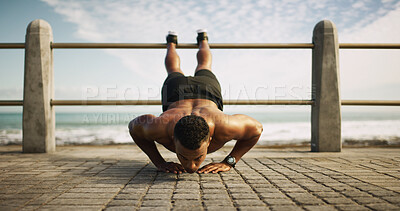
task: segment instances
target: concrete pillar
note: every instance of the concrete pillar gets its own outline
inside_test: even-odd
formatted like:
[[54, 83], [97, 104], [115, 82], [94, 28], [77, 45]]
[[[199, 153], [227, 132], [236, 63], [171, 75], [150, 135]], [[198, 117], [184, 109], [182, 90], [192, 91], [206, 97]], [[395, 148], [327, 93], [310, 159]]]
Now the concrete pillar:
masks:
[[312, 128], [311, 147], [311, 151], [318, 152], [341, 152], [341, 102], [340, 95], [339, 72], [339, 56], [338, 52], [339, 46], [336, 26], [330, 20], [323, 20], [316, 25], [313, 32], [313, 39], [314, 47], [312, 53], [312, 97], [315, 102], [312, 108], [311, 122]]
[[52, 30], [50, 25], [45, 20], [34, 20], [28, 25], [27, 29], [25, 45], [25, 60], [24, 83], [23, 118], [23, 152], [32, 153], [42, 153], [55, 151], [55, 113], [53, 108], [50, 104], [50, 100], [54, 97], [53, 54], [50, 44], [53, 40]]

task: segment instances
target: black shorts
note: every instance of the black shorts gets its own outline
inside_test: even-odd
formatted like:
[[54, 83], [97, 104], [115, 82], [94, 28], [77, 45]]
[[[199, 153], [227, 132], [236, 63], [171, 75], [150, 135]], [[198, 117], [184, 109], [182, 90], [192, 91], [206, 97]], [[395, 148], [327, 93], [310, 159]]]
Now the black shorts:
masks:
[[164, 83], [162, 89], [162, 100], [163, 112], [165, 112], [171, 104], [177, 101], [185, 99], [207, 99], [213, 101], [218, 107], [222, 112], [223, 108], [223, 105], [220, 85], [215, 75], [211, 71], [206, 69], [202, 69], [197, 71], [194, 76], [185, 76], [181, 73], [176, 72], [169, 74]]

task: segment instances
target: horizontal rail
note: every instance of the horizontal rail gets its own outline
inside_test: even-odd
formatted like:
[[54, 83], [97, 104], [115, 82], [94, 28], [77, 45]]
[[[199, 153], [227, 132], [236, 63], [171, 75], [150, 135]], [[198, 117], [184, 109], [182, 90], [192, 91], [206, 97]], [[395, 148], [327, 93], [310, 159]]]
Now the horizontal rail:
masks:
[[25, 47], [25, 43], [0, 43], [0, 49], [17, 49], [21, 48], [24, 49]]
[[339, 48], [344, 49], [400, 49], [400, 43], [341, 43], [340, 45], [339, 43]]
[[[82, 105], [161, 105], [161, 100], [52, 100], [51, 103], [53, 105], [73, 106]], [[223, 103], [225, 105], [311, 105], [315, 102], [311, 100], [224, 100]], [[341, 100], [341, 105], [349, 106], [400, 106], [400, 100]], [[23, 106], [23, 100], [0, 100], [0, 106]]]
[[[53, 43], [51, 48], [124, 48], [151, 49], [166, 49], [166, 43]], [[312, 48], [315, 46], [310, 43], [210, 43], [210, 48], [219, 49], [228, 49], [232, 48], [239, 49], [250, 49], [273, 48]], [[191, 49], [197, 49], [199, 45], [192, 43], [179, 43], [176, 48]]]
[[359, 106], [400, 106], [400, 100], [341, 100], [341, 105]]
[[[161, 105], [161, 100], [52, 100], [50, 105], [65, 106], [93, 105]], [[224, 105], [311, 105], [315, 102], [311, 100], [224, 100]], [[342, 105], [347, 106], [400, 106], [400, 100], [342, 100]], [[23, 106], [24, 102], [21, 100], [0, 100], [0, 106]]]
[[[53, 105], [161, 105], [161, 100], [52, 100], [51, 103]], [[225, 105], [312, 105], [314, 101], [308, 100], [224, 100], [223, 103]]]
[[0, 100], [0, 106], [23, 106], [23, 100]]
[[[52, 43], [52, 48], [67, 49], [75, 49], [82, 48], [91, 49], [102, 48], [125, 49], [123, 48], [132, 49], [162, 49], [166, 48], [166, 43]], [[297, 48], [306, 49], [311, 49], [315, 46], [311, 43], [210, 43], [210, 48], [217, 49], [282, 49], [286, 48], [299, 49]], [[400, 43], [341, 43], [338, 48], [345, 49], [400, 49]], [[25, 43], [0, 43], [0, 49], [25, 49]], [[187, 43], [180, 43], [176, 48], [191, 49], [196, 49], [198, 48], [197, 44]]]

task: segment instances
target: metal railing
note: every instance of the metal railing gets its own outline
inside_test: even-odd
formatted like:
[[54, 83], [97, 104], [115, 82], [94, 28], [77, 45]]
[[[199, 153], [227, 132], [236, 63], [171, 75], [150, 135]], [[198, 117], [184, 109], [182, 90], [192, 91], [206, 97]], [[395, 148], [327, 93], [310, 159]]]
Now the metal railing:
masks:
[[[50, 104], [54, 106], [79, 106], [86, 105], [84, 106], [114, 105], [162, 105], [160, 100], [51, 100]], [[315, 104], [313, 100], [224, 100], [223, 103], [225, 105], [311, 105]], [[400, 100], [341, 100], [341, 105], [350, 106], [400, 106]], [[23, 106], [23, 100], [0, 100], [0, 106]]]
[[[23, 152], [51, 152], [55, 150], [54, 106], [139, 105], [161, 105], [161, 100], [55, 100], [53, 96], [54, 89], [53, 72], [53, 49], [165, 49], [167, 43], [54, 43], [51, 26], [44, 20], [34, 20], [28, 25], [25, 43], [0, 43], [0, 49], [25, 49], [25, 67], [24, 100], [0, 100], [0, 106], [23, 106], [24, 111], [23, 124]], [[210, 48], [215, 49], [312, 49], [312, 100], [235, 100], [227, 99], [222, 102], [226, 105], [311, 105], [311, 151], [322, 151], [337, 152], [341, 150], [341, 105], [350, 106], [400, 106], [400, 100], [340, 100], [340, 94], [338, 49], [400, 49], [400, 43], [337, 43], [337, 28], [331, 21], [325, 20], [318, 23], [313, 30], [313, 43], [210, 43]], [[179, 43], [176, 48], [191, 49], [197, 49], [199, 45], [192, 43]], [[39, 74], [46, 77], [37, 77]]]
[[[51, 48], [56, 49], [77, 49], [81, 48], [90, 49], [109, 49], [107, 48], [116, 49], [166, 49], [166, 43], [51, 43]], [[311, 43], [210, 43], [210, 48], [217, 49], [300, 49], [312, 49], [315, 45]], [[396, 43], [340, 43], [339, 46], [340, 49], [400, 49], [400, 44]], [[25, 49], [25, 43], [0, 43], [0, 49]], [[176, 48], [189, 49], [197, 49], [198, 45], [194, 43], [179, 43]]]
[[[51, 43], [51, 47], [54, 49], [166, 49], [166, 43]], [[217, 49], [312, 49], [315, 45], [312, 43], [210, 43], [210, 48]], [[73, 106], [80, 105], [161, 105], [161, 102], [156, 100], [153, 101], [143, 100], [65, 100], [52, 100], [52, 105], [69, 105]], [[224, 100], [224, 105], [312, 105], [314, 101], [310, 100]], [[400, 43], [339, 43], [339, 49], [400, 49]], [[400, 106], [400, 101], [390, 100], [342, 100], [341, 105], [364, 106]], [[25, 49], [25, 43], [0, 43], [0, 49]], [[0, 100], [0, 106], [22, 106], [24, 102], [20, 101], [10, 100]], [[189, 49], [194, 49], [198, 48], [198, 45], [194, 43], [180, 43], [176, 48]]]

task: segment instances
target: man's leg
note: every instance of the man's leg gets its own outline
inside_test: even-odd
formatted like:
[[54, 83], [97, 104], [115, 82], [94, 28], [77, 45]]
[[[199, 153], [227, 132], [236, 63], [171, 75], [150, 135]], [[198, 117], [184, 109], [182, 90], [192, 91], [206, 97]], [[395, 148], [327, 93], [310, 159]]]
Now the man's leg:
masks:
[[[183, 74], [182, 70], [180, 68], [180, 59], [176, 51], [176, 35], [172, 35], [175, 36], [175, 43], [171, 41], [172, 40], [167, 37], [167, 53], [165, 59], [165, 66], [168, 73], [169, 74], [175, 72], [179, 72]], [[168, 36], [172, 36], [170, 33]]]
[[208, 38], [203, 38], [206, 37], [207, 37], [207, 33], [205, 32], [200, 32], [205, 34], [202, 35], [199, 33], [198, 37], [202, 38], [201, 40], [198, 40], [199, 48], [199, 50], [197, 54], [197, 58], [198, 64], [195, 71], [196, 72], [199, 70], [203, 69], [207, 69], [211, 71], [212, 57], [210, 49], [208, 42]]

